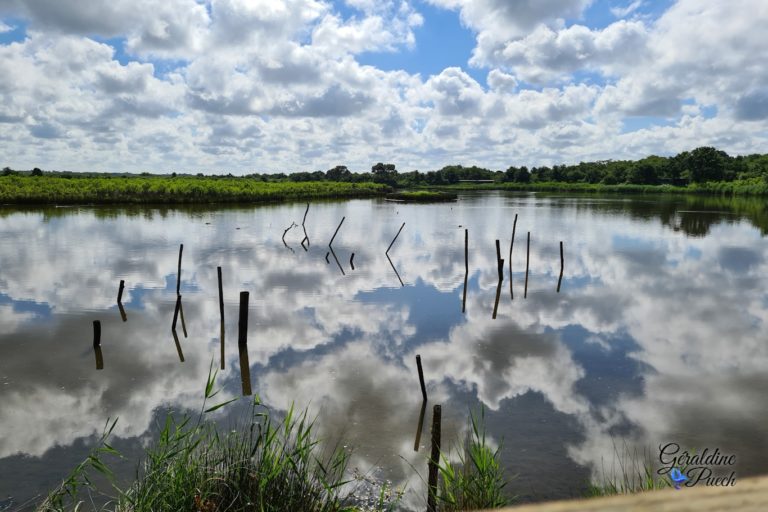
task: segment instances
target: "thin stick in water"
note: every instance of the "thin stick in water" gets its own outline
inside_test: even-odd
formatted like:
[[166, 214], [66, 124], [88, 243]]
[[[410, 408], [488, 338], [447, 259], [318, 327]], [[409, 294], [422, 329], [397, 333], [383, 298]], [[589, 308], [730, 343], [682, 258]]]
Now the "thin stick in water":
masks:
[[343, 217], [339, 225], [336, 229], [328, 245], [329, 245], [330, 248], [339, 230], [345, 219], [345, 217]]
[[503, 266], [505, 260], [501, 259], [498, 264], [498, 281], [496, 294], [492, 318], [496, 319], [498, 307], [500, 299], [501, 292], [503, 279]]
[[560, 291], [563, 274], [564, 268], [563, 242], [561, 241], [559, 242], [560, 250], [560, 255], [561, 267], [558, 282], [557, 289], [557, 293], [561, 292]]
[[222, 270], [219, 265], [217, 268], [220, 314], [220, 368], [225, 370], [225, 328], [224, 305], [223, 293], [222, 274]]
[[464, 313], [466, 308], [467, 285], [468, 281], [468, 229], [465, 229], [465, 246], [464, 250], [465, 260], [465, 275], [463, 292], [462, 309], [462, 313]]
[[178, 263], [177, 278], [177, 288], [176, 286], [177, 296], [180, 292], [181, 266], [182, 262], [183, 244], [180, 244], [179, 253]]
[[93, 320], [93, 344], [94, 348], [100, 347], [101, 342], [100, 338], [101, 334], [101, 325], [99, 320]]
[[247, 344], [248, 316], [249, 291], [240, 291], [240, 304], [239, 315], [238, 330], [239, 328], [238, 337], [238, 344], [241, 345]]
[[427, 400], [427, 395], [424, 378], [421, 359], [421, 355], [416, 355], [417, 368], [420, 384], [423, 400], [425, 403]]
[[431, 439], [431, 453], [428, 466], [428, 489], [427, 512], [437, 512], [437, 490], [440, 454], [441, 428], [441, 405], [438, 404], [433, 407], [433, 417]]
[[511, 242], [510, 246], [508, 263], [509, 267], [510, 292], [512, 301], [514, 298], [513, 286], [512, 261], [512, 256], [513, 248], [515, 237], [516, 225], [518, 214], [515, 214], [513, 225], [513, 229]]
[[400, 232], [401, 232], [405, 225], [405, 222], [403, 222], [395, 237], [393, 239], [388, 248], [385, 252], [385, 254], [388, 254], [389, 251], [399, 236]]
[[527, 243], [526, 264], [525, 281], [524, 294], [524, 298], [527, 298], [528, 277], [529, 273], [529, 266], [530, 244], [530, 231], [527, 234]]
[[423, 428], [423, 425], [426, 408], [427, 402], [423, 401], [421, 405], [420, 410], [415, 441], [414, 447], [414, 451], [418, 452], [420, 446], [420, 442]]
[[354, 258], [355, 254], [354, 251], [351, 255], [350, 260], [350, 265], [352, 270], [355, 270], [354, 263]]
[[177, 321], [179, 313], [181, 306], [181, 302], [182, 296], [177, 294], [177, 298], [176, 302], [175, 307], [172, 324], [172, 331], [176, 330]]
[[122, 296], [124, 289], [125, 284], [124, 280], [120, 280], [118, 294], [117, 300], [118, 304], [121, 303], [122, 299]]

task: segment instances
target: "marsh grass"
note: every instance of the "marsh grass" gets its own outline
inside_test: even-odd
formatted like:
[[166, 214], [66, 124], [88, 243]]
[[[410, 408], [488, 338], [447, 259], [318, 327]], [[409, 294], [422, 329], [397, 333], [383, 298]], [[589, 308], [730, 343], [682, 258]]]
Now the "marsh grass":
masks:
[[410, 190], [406, 191], [401, 191], [388, 194], [386, 198], [406, 202], [451, 202], [457, 200], [457, 194], [443, 191], [421, 190]]
[[[97, 447], [48, 497], [37, 510], [47, 512], [51, 511], [97, 509], [93, 500], [85, 501], [82, 491], [91, 496], [96, 490], [89, 475], [94, 469], [109, 479], [115, 492], [100, 509], [117, 512], [174, 511], [191, 510], [197, 512], [242, 511], [276, 512], [281, 511], [348, 512], [359, 510], [356, 505], [349, 505], [355, 482], [346, 476], [350, 454], [337, 445], [323, 451], [314, 434], [314, 424], [305, 411], [299, 413], [291, 406], [282, 420], [276, 421], [257, 397], [252, 403], [250, 413], [238, 428], [223, 433], [207, 415], [229, 404], [234, 399], [206, 408], [207, 401], [217, 394], [212, 390], [217, 372], [209, 372], [203, 405], [196, 422], [189, 415], [177, 420], [169, 415], [161, 429], [158, 440], [147, 450], [145, 459], [137, 471], [135, 482], [126, 489], [119, 489], [102, 457], [118, 453], [106, 443], [116, 423], [109, 424]], [[384, 511], [392, 508], [400, 495], [382, 486], [379, 498], [368, 510]]]
[[390, 189], [386, 186], [374, 183], [323, 182], [265, 182], [248, 178], [217, 179], [213, 178], [178, 177], [79, 177], [71, 179], [53, 176], [39, 178], [24, 176], [0, 176], [0, 203], [18, 204], [170, 204], [209, 203], [258, 203], [321, 198], [355, 198], [381, 195]]
[[484, 411], [481, 410], [479, 421], [475, 414], [470, 414], [468, 437], [464, 444], [463, 449], [459, 450], [457, 463], [452, 462], [443, 453], [439, 472], [441, 479], [438, 496], [439, 510], [447, 512], [505, 507], [515, 498], [508, 499], [504, 491], [507, 484], [499, 460], [501, 445], [493, 450], [486, 436], [484, 421]]
[[603, 463], [601, 470], [601, 476], [597, 482], [590, 482], [588, 486], [587, 495], [591, 497], [638, 493], [644, 491], [664, 489], [672, 486], [669, 480], [656, 474], [654, 465], [650, 450], [646, 449], [641, 452], [636, 447], [632, 449], [623, 441], [621, 449], [617, 447], [614, 440], [613, 445], [614, 450], [613, 459], [608, 471]]

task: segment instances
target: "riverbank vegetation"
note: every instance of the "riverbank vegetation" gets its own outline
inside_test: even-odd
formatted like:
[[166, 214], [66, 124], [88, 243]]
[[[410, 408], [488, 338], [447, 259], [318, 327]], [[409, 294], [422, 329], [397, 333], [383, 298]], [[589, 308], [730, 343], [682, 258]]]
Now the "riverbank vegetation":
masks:
[[370, 197], [385, 194], [390, 189], [386, 185], [370, 182], [355, 183], [347, 182], [299, 182], [263, 181], [244, 178], [236, 178], [145, 176], [128, 177], [116, 176], [86, 176], [68, 177], [56, 175], [30, 176], [9, 175], [0, 177], [0, 203], [17, 204], [115, 204], [120, 203], [137, 204], [238, 203], [273, 202], [305, 199]]
[[428, 202], [449, 202], [456, 201], [458, 196], [454, 193], [442, 191], [420, 190], [410, 190], [387, 194], [387, 199], [396, 201], [407, 202], [425, 203]]
[[[116, 512], [144, 512], [190, 510], [195, 512], [298, 511], [325, 512], [383, 512], [395, 510], [405, 491], [363, 476], [351, 476], [349, 470], [350, 451], [340, 444], [322, 446], [316, 436], [314, 423], [306, 411], [298, 413], [291, 406], [281, 420], [275, 420], [273, 414], [255, 398], [246, 421], [225, 430], [207, 415], [229, 405], [234, 399], [208, 407], [207, 402], [219, 392], [213, 390], [216, 375], [215, 371], [207, 380], [203, 405], [195, 422], [189, 415], [179, 419], [169, 416], [160, 431], [157, 440], [148, 448], [135, 480], [127, 489], [121, 489], [109, 467], [109, 458], [121, 455], [107, 442], [117, 422], [108, 422], [100, 440], [88, 456], [38, 508], [38, 512], [57, 512], [92, 509]], [[504, 487], [498, 449], [492, 450], [487, 443], [483, 425], [473, 419], [471, 435], [467, 443], [465, 454], [458, 464], [443, 456], [439, 469], [442, 476], [438, 501], [438, 511], [454, 511], [498, 507], [509, 501], [502, 493]], [[112, 488], [111, 495], [105, 495], [95, 484], [94, 472]]]
[[46, 171], [36, 168], [30, 171], [16, 171], [7, 167], [0, 171], [0, 203], [27, 204], [141, 203], [146, 204], [212, 203], [246, 203], [325, 198], [346, 198], [384, 195], [392, 189], [433, 189], [480, 190], [489, 189], [567, 192], [679, 193], [719, 195], [768, 195], [768, 155], [757, 154], [733, 157], [713, 147], [700, 147], [671, 157], [651, 156], [635, 161], [607, 160], [574, 164], [532, 167], [513, 165], [504, 170], [493, 170], [476, 166], [449, 165], [438, 170], [399, 172], [394, 164], [377, 163], [366, 172], [352, 172], [342, 164], [326, 171], [263, 174], [253, 173], [237, 177], [232, 175], [176, 174], [155, 175], [148, 173], [137, 175], [110, 173], [81, 173]]

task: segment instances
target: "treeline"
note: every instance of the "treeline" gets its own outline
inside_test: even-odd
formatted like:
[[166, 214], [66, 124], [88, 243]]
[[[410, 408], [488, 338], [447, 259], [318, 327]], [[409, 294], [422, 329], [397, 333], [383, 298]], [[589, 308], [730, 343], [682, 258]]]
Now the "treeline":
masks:
[[[595, 185], [664, 185], [682, 187], [694, 184], [723, 183], [738, 181], [761, 182], [768, 184], [768, 155], [757, 154], [732, 157], [725, 152], [712, 147], [701, 147], [671, 157], [651, 156], [636, 161], [626, 160], [608, 160], [567, 165], [541, 166], [511, 166], [505, 170], [495, 170], [474, 166], [450, 165], [438, 170], [426, 172], [412, 171], [399, 173], [394, 164], [377, 163], [368, 172], [353, 172], [345, 166], [340, 165], [326, 171], [282, 173], [253, 173], [244, 176], [256, 181], [269, 182], [314, 182], [327, 181], [357, 183], [368, 182], [379, 183], [395, 187], [453, 185], [476, 182], [517, 184], [560, 183]], [[127, 174], [44, 172], [37, 168], [30, 171], [15, 171], [6, 167], [0, 175], [26, 174], [35, 176], [52, 175], [63, 178], [94, 177], [132, 177]], [[233, 174], [205, 175], [198, 173], [197, 177], [208, 179], [234, 179]], [[163, 176], [178, 177], [195, 177], [188, 174], [178, 174], [174, 172]], [[142, 172], [141, 177], [158, 176]]]

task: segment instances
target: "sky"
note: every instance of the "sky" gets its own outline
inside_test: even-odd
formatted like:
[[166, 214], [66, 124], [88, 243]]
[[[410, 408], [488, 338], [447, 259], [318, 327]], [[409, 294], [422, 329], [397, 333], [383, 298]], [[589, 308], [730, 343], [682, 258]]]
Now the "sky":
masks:
[[701, 146], [714, 146], [732, 155], [768, 152], [768, 43], [768, 3], [764, 0], [90, 0], [0, 0], [0, 166], [21, 169], [122, 172], [260, 173], [326, 170], [340, 164], [362, 173], [378, 161], [395, 163], [399, 171], [429, 171], [451, 164], [474, 165], [503, 170], [512, 165], [544, 165], [674, 154]]

